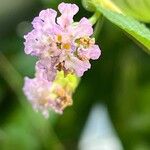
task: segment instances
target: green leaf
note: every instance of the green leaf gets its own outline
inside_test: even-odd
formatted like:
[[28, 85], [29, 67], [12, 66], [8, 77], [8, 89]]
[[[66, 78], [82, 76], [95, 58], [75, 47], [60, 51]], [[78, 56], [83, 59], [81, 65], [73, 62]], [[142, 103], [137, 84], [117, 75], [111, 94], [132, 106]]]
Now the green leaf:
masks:
[[112, 0], [124, 13], [135, 18], [140, 21], [145, 22], [150, 22], [150, 0]]
[[132, 18], [128, 16], [125, 16], [121, 14], [111, 11], [107, 9], [103, 8], [99, 5], [97, 6], [95, 7], [97, 7], [97, 11], [101, 12], [106, 18], [114, 24], [116, 25], [125, 31], [133, 37], [140, 43], [146, 47], [148, 49], [146, 50], [149, 54], [150, 52], [150, 30], [143, 24]]

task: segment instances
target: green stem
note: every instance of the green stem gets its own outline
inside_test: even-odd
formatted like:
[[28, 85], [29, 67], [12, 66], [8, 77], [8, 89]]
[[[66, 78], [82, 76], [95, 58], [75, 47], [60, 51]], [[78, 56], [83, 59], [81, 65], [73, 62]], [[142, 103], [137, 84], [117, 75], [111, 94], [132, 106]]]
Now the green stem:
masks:
[[97, 42], [98, 37], [102, 27], [103, 23], [103, 16], [102, 19], [99, 19], [96, 24], [94, 28], [94, 31], [93, 36]]
[[100, 12], [96, 11], [93, 16], [89, 18], [89, 20], [92, 24], [93, 25], [96, 23], [99, 18], [100, 18], [101, 14]]
[[22, 88], [20, 87], [22, 87], [22, 83], [23, 79], [21, 75], [17, 72], [11, 64], [3, 54], [4, 53], [0, 52], [0, 74], [1, 74], [8, 84], [20, 99], [21, 96], [22, 98], [21, 94], [22, 90], [21, 92]]

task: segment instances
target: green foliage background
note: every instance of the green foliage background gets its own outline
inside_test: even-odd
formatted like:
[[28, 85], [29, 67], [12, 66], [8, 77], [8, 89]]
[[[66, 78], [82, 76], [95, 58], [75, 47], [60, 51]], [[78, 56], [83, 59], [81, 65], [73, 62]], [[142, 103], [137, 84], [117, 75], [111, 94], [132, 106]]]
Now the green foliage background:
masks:
[[[24, 76], [29, 76], [33, 78], [35, 59], [24, 54], [23, 47], [22, 29], [24, 26], [20, 25], [20, 22], [27, 21], [31, 21], [38, 13], [41, 9], [49, 7], [56, 8], [61, 1], [55, 0], [48, 1], [32, 0], [23, 1], [20, 3], [15, 2], [11, 5], [12, 1], [8, 0], [8, 3], [0, 1], [1, 8], [0, 11], [0, 150], [14, 150], [18, 149], [23, 150], [76, 150], [80, 136], [91, 108], [96, 102], [104, 103], [107, 105], [111, 119], [121, 140], [125, 150], [150, 150], [150, 56], [142, 50], [143, 48], [138, 42], [134, 40], [117, 26], [110, 22], [108, 11], [104, 10], [103, 24], [100, 31], [100, 29], [98, 29], [96, 34], [97, 42], [101, 46], [102, 53], [101, 59], [92, 63], [92, 69], [85, 73], [74, 95], [74, 105], [71, 107], [66, 109], [63, 116], [61, 116], [51, 113], [50, 117], [47, 121], [39, 114], [34, 112], [24, 96], [22, 90]], [[88, 12], [83, 8], [80, 0], [68, 1], [65, 2], [77, 3], [81, 10], [75, 18], [77, 20], [84, 16], [88, 17], [92, 15], [92, 13]], [[132, 11], [131, 16], [138, 19], [138, 13]], [[121, 5], [121, 1], [114, 0], [120, 7], [126, 9], [126, 7]], [[146, 11], [145, 8], [138, 6], [142, 13]], [[149, 27], [148, 22], [145, 26]], [[148, 13], [147, 18], [150, 17]]]

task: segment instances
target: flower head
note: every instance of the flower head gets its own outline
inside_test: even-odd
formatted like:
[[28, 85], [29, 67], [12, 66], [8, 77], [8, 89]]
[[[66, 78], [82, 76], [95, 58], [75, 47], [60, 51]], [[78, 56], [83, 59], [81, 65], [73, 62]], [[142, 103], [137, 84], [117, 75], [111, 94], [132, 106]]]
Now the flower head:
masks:
[[[52, 82], [55, 78], [57, 71], [61, 71], [63, 70], [66, 74], [71, 73], [76, 75], [80, 77], [91, 67], [89, 60], [92, 59], [94, 60], [99, 58], [100, 54], [100, 50], [98, 45], [95, 45], [95, 39], [90, 37], [93, 33], [92, 24], [85, 17], [80, 20], [79, 23], [74, 23], [73, 17], [77, 13], [79, 9], [77, 5], [73, 4], [60, 3], [58, 9], [61, 13], [60, 17], [56, 18], [57, 14], [56, 10], [50, 9], [42, 10], [37, 18], [36, 16], [32, 23], [34, 29], [29, 33], [25, 37], [25, 53], [30, 54], [39, 58], [39, 62], [45, 70], [44, 76]], [[52, 74], [52, 77], [49, 75]], [[41, 65], [37, 65], [37, 67], [39, 66]]]
[[27, 97], [35, 110], [40, 111], [41, 111], [44, 116], [47, 117], [49, 116], [49, 109], [53, 110], [58, 113], [61, 114], [62, 114], [64, 109], [68, 106], [72, 105], [72, 95], [78, 83], [78, 79], [73, 75], [68, 75], [65, 79], [63, 72], [59, 72], [56, 77], [56, 78], [54, 82], [50, 82], [40, 77], [42, 75], [37, 73], [35, 78], [31, 79], [27, 77], [25, 77], [25, 83], [23, 89], [24, 92]]
[[76, 77], [80, 77], [91, 67], [90, 58], [94, 60], [99, 58], [101, 53], [99, 46], [95, 44], [95, 39], [91, 37], [93, 30], [92, 25], [87, 18], [83, 18], [77, 23], [74, 22], [73, 17], [79, 10], [78, 6], [74, 4], [61, 3], [58, 7], [58, 9], [61, 14], [58, 18], [57, 13], [54, 9], [47, 9], [40, 12], [38, 17], [35, 17], [32, 23], [33, 29], [31, 32], [24, 36], [25, 40], [25, 53], [34, 56], [39, 57], [35, 67], [36, 71], [35, 78], [31, 79], [25, 76], [25, 82], [23, 90], [28, 99], [32, 105], [37, 111], [41, 111], [46, 118], [49, 114], [49, 109], [53, 110], [58, 113], [62, 114], [64, 109], [68, 106], [72, 105], [72, 95], [75, 89], [78, 84], [78, 78]]

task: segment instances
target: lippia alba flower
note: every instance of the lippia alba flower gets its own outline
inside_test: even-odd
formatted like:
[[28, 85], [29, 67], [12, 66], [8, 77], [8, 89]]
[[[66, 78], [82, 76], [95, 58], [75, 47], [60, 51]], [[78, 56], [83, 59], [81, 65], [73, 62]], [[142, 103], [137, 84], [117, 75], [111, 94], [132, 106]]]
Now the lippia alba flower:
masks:
[[99, 58], [101, 53], [99, 46], [95, 44], [95, 39], [91, 37], [93, 33], [92, 25], [88, 19], [84, 17], [78, 22], [74, 22], [73, 17], [79, 10], [78, 6], [74, 4], [62, 3], [58, 5], [58, 9], [61, 15], [57, 18], [57, 12], [52, 9], [47, 9], [40, 12], [38, 17], [35, 17], [32, 23], [33, 27], [33, 30], [23, 37], [26, 39], [24, 43], [25, 47], [25, 53], [37, 57], [38, 59], [35, 66], [36, 70], [35, 78], [31, 79], [25, 76], [25, 82], [23, 90], [28, 99], [32, 105], [37, 111], [41, 111], [47, 118], [49, 109], [53, 110], [58, 113], [62, 114], [64, 109], [68, 106], [72, 105], [72, 95], [78, 83], [78, 77], [83, 76], [84, 72], [91, 68], [90, 59], [95, 60]]
[[49, 110], [52, 110], [56, 112], [57, 113], [62, 114], [64, 109], [68, 106], [71, 106], [73, 102], [72, 101], [72, 95], [74, 91], [78, 84], [78, 78], [74, 75], [69, 74], [68, 76], [64, 78], [64, 75], [62, 71], [58, 73], [54, 81], [53, 82], [49, 82], [49, 81], [44, 79], [41, 75], [40, 72], [37, 72], [36, 77], [32, 79], [25, 77], [25, 83], [23, 89], [23, 90], [29, 101], [32, 105], [35, 110], [40, 111], [41, 111], [44, 116], [47, 117], [49, 116]]
[[[79, 11], [78, 5], [72, 4], [61, 3], [58, 7], [59, 12], [60, 11], [61, 15], [57, 18], [57, 12], [52, 9], [47, 9], [40, 12], [38, 17], [35, 17], [32, 23], [33, 27], [33, 30], [25, 36], [25, 53], [34, 56], [38, 56], [39, 60], [37, 67], [40, 66], [39, 69], [43, 70], [43, 76], [50, 81], [54, 81], [57, 71], [61, 71], [63, 70], [66, 75], [70, 73], [76, 75], [80, 78], [91, 66], [89, 60], [92, 59], [94, 60], [99, 58], [100, 54], [100, 50], [98, 45], [95, 45], [95, 39], [90, 37], [93, 33], [92, 25], [88, 19], [84, 17], [77, 24], [73, 20], [74, 15]], [[50, 73], [52, 75], [50, 78]]]

